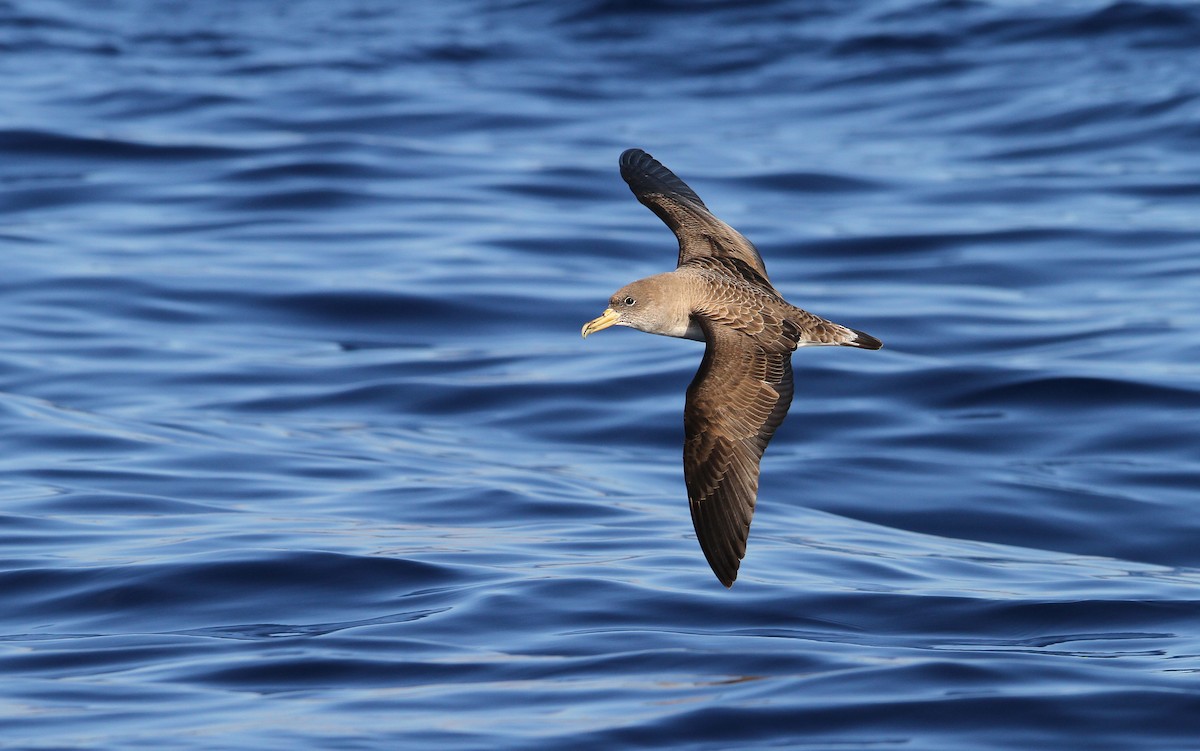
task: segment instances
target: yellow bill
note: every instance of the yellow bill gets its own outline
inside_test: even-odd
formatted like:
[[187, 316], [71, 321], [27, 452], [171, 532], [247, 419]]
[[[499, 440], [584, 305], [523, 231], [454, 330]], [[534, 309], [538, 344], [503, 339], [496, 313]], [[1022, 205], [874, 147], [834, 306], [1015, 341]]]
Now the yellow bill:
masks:
[[588, 335], [607, 328], [617, 323], [620, 319], [620, 314], [611, 308], [607, 308], [602, 315], [585, 324], [582, 329], [582, 335], [585, 339]]

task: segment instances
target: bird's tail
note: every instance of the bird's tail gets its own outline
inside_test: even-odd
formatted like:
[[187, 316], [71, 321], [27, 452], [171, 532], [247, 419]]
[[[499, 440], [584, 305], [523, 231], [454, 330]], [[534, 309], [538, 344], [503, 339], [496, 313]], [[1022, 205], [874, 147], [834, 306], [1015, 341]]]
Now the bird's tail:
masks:
[[840, 342], [841, 346], [848, 346], [872, 350], [877, 350], [883, 348], [883, 343], [878, 339], [864, 332], [847, 327], [843, 327], [848, 332], [853, 335], [853, 338]]

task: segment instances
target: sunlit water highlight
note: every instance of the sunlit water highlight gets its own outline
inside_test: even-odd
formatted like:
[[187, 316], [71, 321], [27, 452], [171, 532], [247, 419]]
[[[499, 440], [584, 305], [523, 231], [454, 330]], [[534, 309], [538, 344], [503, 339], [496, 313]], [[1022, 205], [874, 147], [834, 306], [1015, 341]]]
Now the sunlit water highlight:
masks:
[[[0, 676], [0, 746], [17, 748], [496, 749], [1022, 748], [1181, 749], [1200, 746], [1200, 463], [1196, 416], [1200, 401], [1200, 11], [1186, 3], [782, 2], [443, 2], [80, 3], [0, 0]], [[683, 393], [700, 359], [700, 345], [617, 330], [581, 342], [578, 331], [618, 286], [673, 264], [673, 238], [618, 180], [616, 156], [642, 146], [680, 173], [715, 211], [758, 243], [776, 285], [798, 305], [883, 338], [884, 351], [800, 351], [796, 403], [766, 457], [760, 503], [739, 583], [728, 592], [710, 574], [690, 529], [679, 463]]]

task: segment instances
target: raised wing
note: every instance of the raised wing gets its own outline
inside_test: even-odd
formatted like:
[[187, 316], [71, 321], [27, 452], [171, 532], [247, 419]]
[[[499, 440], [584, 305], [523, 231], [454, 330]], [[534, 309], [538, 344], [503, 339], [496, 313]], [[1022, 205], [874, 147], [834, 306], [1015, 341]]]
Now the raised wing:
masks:
[[713, 215], [693, 190], [667, 168], [641, 149], [629, 149], [620, 156], [620, 173], [638, 200], [652, 210], [675, 234], [679, 243], [679, 267], [697, 261], [716, 260], [729, 271], [757, 284], [770, 286], [764, 263], [754, 245], [739, 233]]
[[726, 587], [732, 586], [745, 551], [758, 488], [760, 460], [769, 441], [787, 413], [794, 393], [789, 347], [770, 352], [752, 338], [737, 331], [700, 319], [707, 341], [706, 352], [698, 373], [688, 389], [685, 412], [684, 472], [693, 522], [702, 551], [717, 577]]

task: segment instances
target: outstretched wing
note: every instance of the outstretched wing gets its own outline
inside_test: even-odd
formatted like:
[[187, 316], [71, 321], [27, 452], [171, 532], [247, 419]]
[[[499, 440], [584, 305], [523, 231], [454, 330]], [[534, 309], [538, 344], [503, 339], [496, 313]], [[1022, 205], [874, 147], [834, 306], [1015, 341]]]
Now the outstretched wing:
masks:
[[730, 328], [699, 319], [707, 340], [705, 357], [687, 393], [685, 417], [684, 472], [693, 522], [702, 551], [717, 577], [726, 587], [732, 586], [745, 550], [758, 488], [760, 458], [788, 410], [794, 393], [790, 348], [765, 349], [755, 339]]
[[620, 156], [620, 173], [639, 201], [651, 209], [675, 234], [679, 243], [678, 265], [716, 261], [728, 272], [760, 285], [770, 286], [764, 263], [754, 245], [739, 233], [713, 215], [693, 190], [667, 168], [641, 149], [629, 149]]

